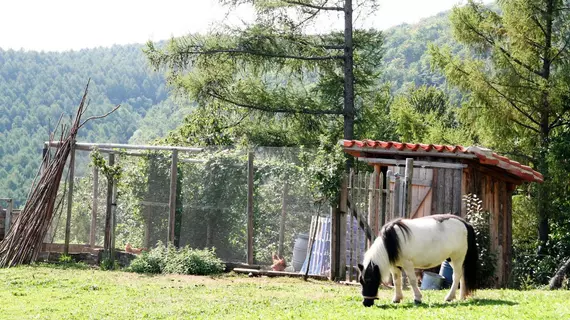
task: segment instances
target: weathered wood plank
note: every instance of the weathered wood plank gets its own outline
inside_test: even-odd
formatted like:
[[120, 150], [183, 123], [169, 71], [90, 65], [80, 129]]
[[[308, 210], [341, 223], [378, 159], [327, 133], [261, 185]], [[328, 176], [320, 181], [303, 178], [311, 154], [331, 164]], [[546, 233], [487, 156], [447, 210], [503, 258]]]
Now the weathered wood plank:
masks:
[[391, 187], [392, 189], [391, 177], [393, 174], [392, 170], [387, 170], [386, 186], [385, 187], [385, 218], [383, 222], [383, 224], [384, 224], [393, 219], [393, 201]]
[[[458, 163], [438, 161], [426, 161], [416, 160], [414, 164], [415, 167], [434, 168], [438, 168], [461, 169], [467, 167], [467, 165], [462, 163]], [[358, 160], [371, 164], [390, 165], [401, 166], [405, 166], [406, 163], [405, 160], [387, 159], [381, 158], [377, 158], [359, 157]]]
[[413, 169], [414, 158], [406, 158], [405, 177], [405, 186], [404, 195], [405, 193], [404, 200], [404, 218], [411, 218], [412, 198], [413, 197], [412, 188], [413, 187], [412, 183], [414, 168]]
[[[237, 273], [246, 274], [251, 274], [251, 276], [260, 276], [275, 277], [279, 276], [296, 277], [300, 278], [304, 276], [303, 274], [294, 272], [275, 271], [271, 270], [263, 270], [243, 268], [234, 268], [233, 271]], [[327, 280], [327, 277], [322, 275], [308, 275], [308, 278], [323, 280]]]
[[452, 186], [453, 184], [452, 191], [453, 191], [452, 208], [451, 212], [456, 215], [461, 216], [462, 189], [462, 170], [460, 169], [457, 169], [453, 170], [453, 178]]
[[444, 191], [444, 208], [442, 213], [450, 213], [452, 212], [453, 204], [453, 170], [451, 169], [444, 169], [445, 171], [444, 180], [445, 178]]
[[445, 187], [445, 182], [446, 184], [445, 177], [446, 169], [439, 169], [437, 172], [438, 175], [437, 180], [437, 198], [434, 199], [436, 203], [436, 214], [441, 214], [445, 213], [445, 194], [446, 196]]

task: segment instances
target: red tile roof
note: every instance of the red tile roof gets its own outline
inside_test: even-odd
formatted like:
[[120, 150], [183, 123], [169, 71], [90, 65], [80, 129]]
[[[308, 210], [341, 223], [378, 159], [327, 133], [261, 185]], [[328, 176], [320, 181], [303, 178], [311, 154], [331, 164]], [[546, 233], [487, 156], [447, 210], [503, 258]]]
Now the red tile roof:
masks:
[[440, 156], [466, 158], [476, 159], [482, 164], [496, 166], [526, 181], [543, 183], [543, 175], [527, 166], [521, 164], [506, 157], [500, 155], [488, 149], [479, 147], [469, 147], [445, 145], [421, 144], [379, 141], [371, 140], [341, 140], [341, 144], [345, 152], [357, 157], [363, 152], [374, 153], [391, 151], [395, 154], [399, 153], [414, 154], [430, 156]]

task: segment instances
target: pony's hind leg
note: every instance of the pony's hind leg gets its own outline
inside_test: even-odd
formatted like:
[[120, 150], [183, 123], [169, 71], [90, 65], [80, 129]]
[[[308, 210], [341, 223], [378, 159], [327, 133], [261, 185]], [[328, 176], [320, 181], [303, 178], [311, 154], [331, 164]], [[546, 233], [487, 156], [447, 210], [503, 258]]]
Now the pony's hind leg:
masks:
[[399, 303], [403, 297], [402, 288], [402, 273], [400, 269], [398, 268], [393, 268], [395, 269], [391, 270], [392, 275], [394, 284], [394, 297], [392, 302], [395, 303]]
[[414, 303], [417, 304], [421, 304], [422, 300], [422, 295], [420, 290], [418, 287], [418, 283], [413, 264], [409, 263], [405, 263], [404, 270], [405, 271], [409, 281], [410, 286], [411, 285], [414, 296]]
[[[450, 290], [448, 294], [446, 295], [445, 300], [447, 302], [454, 300], [456, 297], [456, 292], [459, 286], [460, 282], [463, 278], [463, 259], [460, 261], [451, 259], [453, 260], [449, 263], [453, 269], [453, 274], [452, 278], [453, 282]], [[462, 285], [462, 292], [464, 289], [464, 285]]]
[[461, 300], [465, 300], [467, 296], [466, 291], [465, 281], [465, 277], [464, 274], [461, 278], [460, 283], [460, 298]]

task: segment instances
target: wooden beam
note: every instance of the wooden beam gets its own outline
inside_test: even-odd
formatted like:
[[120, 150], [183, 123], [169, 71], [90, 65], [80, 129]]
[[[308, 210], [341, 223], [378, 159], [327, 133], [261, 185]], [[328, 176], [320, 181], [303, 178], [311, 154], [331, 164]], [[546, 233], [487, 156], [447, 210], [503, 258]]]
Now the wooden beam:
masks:
[[178, 157], [178, 150], [173, 150], [171, 157], [170, 185], [169, 192], [169, 207], [168, 230], [168, 243], [174, 245], [175, 231], [175, 225], [176, 203], [177, 175]]
[[283, 257], [284, 245], [285, 224], [287, 213], [286, 206], [287, 202], [288, 188], [288, 184], [287, 182], [283, 185], [282, 196], [282, 206], [280, 222], [279, 240], [278, 249], [278, 253], [279, 257]]
[[[461, 169], [467, 167], [467, 165], [462, 163], [436, 162], [438, 161], [413, 161], [413, 167], [432, 168], [438, 168]], [[389, 159], [381, 158], [359, 157], [357, 159], [360, 161], [366, 162], [370, 164], [376, 164], [388, 166], [392, 165], [399, 166], [406, 166], [406, 160]]]
[[254, 238], [254, 216], [253, 209], [254, 205], [253, 201], [254, 191], [254, 153], [249, 151], [248, 156], [248, 183], [247, 206], [247, 258], [248, 264], [254, 264], [253, 236]]
[[[418, 157], [433, 157], [446, 158], [469, 159], [477, 159], [477, 155], [466, 153], [449, 153], [443, 152], [418, 150], [414, 151], [406, 151], [392, 150], [378, 149], [355, 147], [343, 147], [344, 152], [351, 151], [357, 151], [370, 154], [387, 155], [395, 156]], [[341, 146], [343, 146], [343, 142], [341, 141]]]
[[93, 166], [93, 182], [92, 205], [92, 211], [91, 222], [90, 235], [90, 239], [89, 243], [91, 247], [95, 247], [96, 234], [97, 222], [96, 224], [97, 219], [98, 201], [98, 197], [99, 175], [99, 171], [97, 166]]
[[[106, 149], [131, 149], [142, 150], [173, 151], [175, 150], [185, 152], [199, 152], [203, 151], [203, 148], [190, 147], [168, 146], [139, 145], [122, 144], [108, 143], [85, 143], [77, 142], [75, 146], [77, 150], [83, 150]], [[60, 141], [47, 141], [44, 143], [46, 146], [58, 148], [64, 143]]]
[[72, 205], [73, 199], [74, 177], [75, 155], [75, 140], [72, 143], [70, 154], [69, 172], [68, 177], [69, 178], [68, 185], [67, 210], [65, 231], [65, 235], [64, 250], [63, 254], [68, 256], [69, 252], [70, 233], [71, 221]]

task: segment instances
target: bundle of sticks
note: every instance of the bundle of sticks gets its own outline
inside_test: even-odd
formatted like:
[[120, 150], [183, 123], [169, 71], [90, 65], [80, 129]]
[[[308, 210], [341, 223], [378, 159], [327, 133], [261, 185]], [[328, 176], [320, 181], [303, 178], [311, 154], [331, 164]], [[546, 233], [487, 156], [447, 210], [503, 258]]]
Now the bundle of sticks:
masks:
[[[15, 220], [8, 233], [0, 243], [0, 267], [9, 267], [21, 264], [27, 264], [36, 260], [47, 232], [51, 224], [54, 214], [54, 209], [61, 180], [67, 160], [75, 143], [78, 130], [90, 120], [104, 117], [118, 109], [118, 105], [105, 115], [91, 117], [81, 123], [81, 119], [88, 107], [87, 97], [89, 85], [89, 80], [76, 113], [70, 126], [61, 125], [61, 145], [52, 157], [49, 151], [45, 154], [40, 172], [32, 184], [27, 201], [21, 213]], [[50, 143], [54, 139], [54, 132], [50, 136]], [[60, 127], [61, 116], [56, 127]]]

